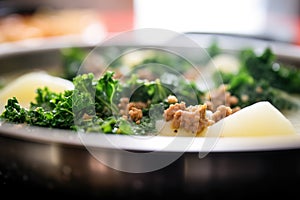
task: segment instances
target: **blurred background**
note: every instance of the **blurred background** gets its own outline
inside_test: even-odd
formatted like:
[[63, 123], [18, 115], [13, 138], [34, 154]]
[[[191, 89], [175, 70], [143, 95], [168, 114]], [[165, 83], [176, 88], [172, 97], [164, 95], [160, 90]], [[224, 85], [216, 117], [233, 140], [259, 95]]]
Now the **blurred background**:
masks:
[[196, 32], [230, 34], [244, 35], [253, 37], [257, 37], [269, 40], [277, 40], [300, 45], [300, 0], [228, 0], [224, 1], [212, 0], [153, 0], [149, 1], [143, 0], [112, 0], [108, 1], [102, 0], [0, 0], [0, 44], [24, 41], [34, 41], [31, 39], [51, 38], [62, 39], [63, 41], [96, 43], [102, 40], [109, 35], [138, 28], [162, 28], [180, 32]]

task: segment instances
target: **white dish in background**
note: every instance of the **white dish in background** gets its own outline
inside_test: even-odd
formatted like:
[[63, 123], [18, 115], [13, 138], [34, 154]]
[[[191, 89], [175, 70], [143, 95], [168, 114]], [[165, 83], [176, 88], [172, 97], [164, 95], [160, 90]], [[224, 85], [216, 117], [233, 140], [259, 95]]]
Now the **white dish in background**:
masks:
[[105, 36], [104, 33], [103, 34], [96, 38], [97, 37], [91, 38], [87, 38], [83, 35], [70, 35], [53, 37], [45, 38], [39, 38], [29, 39], [12, 42], [0, 43], [0, 56], [3, 56], [13, 54], [30, 52], [48, 50], [60, 48], [75, 47], [82, 47], [93, 46], [97, 44], [103, 40]]

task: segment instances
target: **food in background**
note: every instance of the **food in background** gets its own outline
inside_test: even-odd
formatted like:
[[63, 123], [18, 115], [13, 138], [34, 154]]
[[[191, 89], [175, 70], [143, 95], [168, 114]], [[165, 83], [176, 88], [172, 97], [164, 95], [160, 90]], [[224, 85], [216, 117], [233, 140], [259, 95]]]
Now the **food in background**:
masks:
[[7, 42], [12, 42], [24, 40], [28, 39], [43, 38], [47, 38], [65, 36], [76, 36], [83, 37], [86, 39], [93, 39], [98, 38], [102, 36], [106, 33], [105, 27], [102, 21], [101, 16], [98, 12], [91, 9], [76, 9], [54, 10], [39, 9], [31, 14], [11, 14], [7, 16], [0, 17], [0, 43]]

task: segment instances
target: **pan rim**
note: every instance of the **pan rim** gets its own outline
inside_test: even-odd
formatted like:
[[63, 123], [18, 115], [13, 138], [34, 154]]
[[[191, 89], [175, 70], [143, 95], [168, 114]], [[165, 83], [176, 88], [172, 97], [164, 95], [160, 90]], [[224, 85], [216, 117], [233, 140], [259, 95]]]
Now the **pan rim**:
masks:
[[[175, 137], [171, 136], [140, 136], [120, 135], [100, 133], [78, 133], [73, 131], [51, 128], [32, 126], [25, 126], [25, 128], [18, 124], [2, 123], [0, 126], [0, 137], [22, 140], [25, 142], [31, 142], [45, 144], [66, 145], [73, 148], [88, 148], [111, 149], [118, 150], [120, 149], [138, 151], [176, 152], [182, 152], [193, 153], [207, 151], [202, 148], [205, 142], [209, 141], [214, 142], [214, 145], [209, 148], [209, 152], [234, 152], [257, 151], [266, 151], [296, 149], [300, 149], [300, 134], [271, 136], [243, 137], [222, 137], [218, 138], [212, 137], [199, 137], [179, 136]], [[188, 146], [173, 146], [170, 148], [164, 149], [164, 147], [172, 142], [175, 138]]]

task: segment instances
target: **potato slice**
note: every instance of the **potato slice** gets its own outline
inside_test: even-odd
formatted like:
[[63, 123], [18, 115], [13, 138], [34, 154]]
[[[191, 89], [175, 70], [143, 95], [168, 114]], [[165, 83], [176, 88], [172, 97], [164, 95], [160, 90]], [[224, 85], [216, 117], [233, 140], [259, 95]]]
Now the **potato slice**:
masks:
[[293, 126], [289, 120], [276, 108], [270, 103], [266, 101], [262, 101], [264, 102], [259, 102], [244, 108], [237, 112], [221, 120], [212, 126], [208, 128], [207, 136], [214, 135], [219, 135], [222, 137], [229, 137], [252, 136], [265, 136], [286, 135], [295, 134], [296, 132]]
[[16, 97], [22, 107], [28, 108], [31, 101], [35, 101], [36, 92], [35, 94], [36, 88], [42, 88], [46, 86], [53, 92], [62, 92], [65, 90], [69, 90], [74, 89], [74, 85], [71, 81], [58, 77], [49, 75], [45, 72], [32, 72], [23, 75], [19, 77], [11, 82], [5, 87], [0, 91], [0, 110], [1, 114], [4, 111], [6, 103], [9, 98]]

